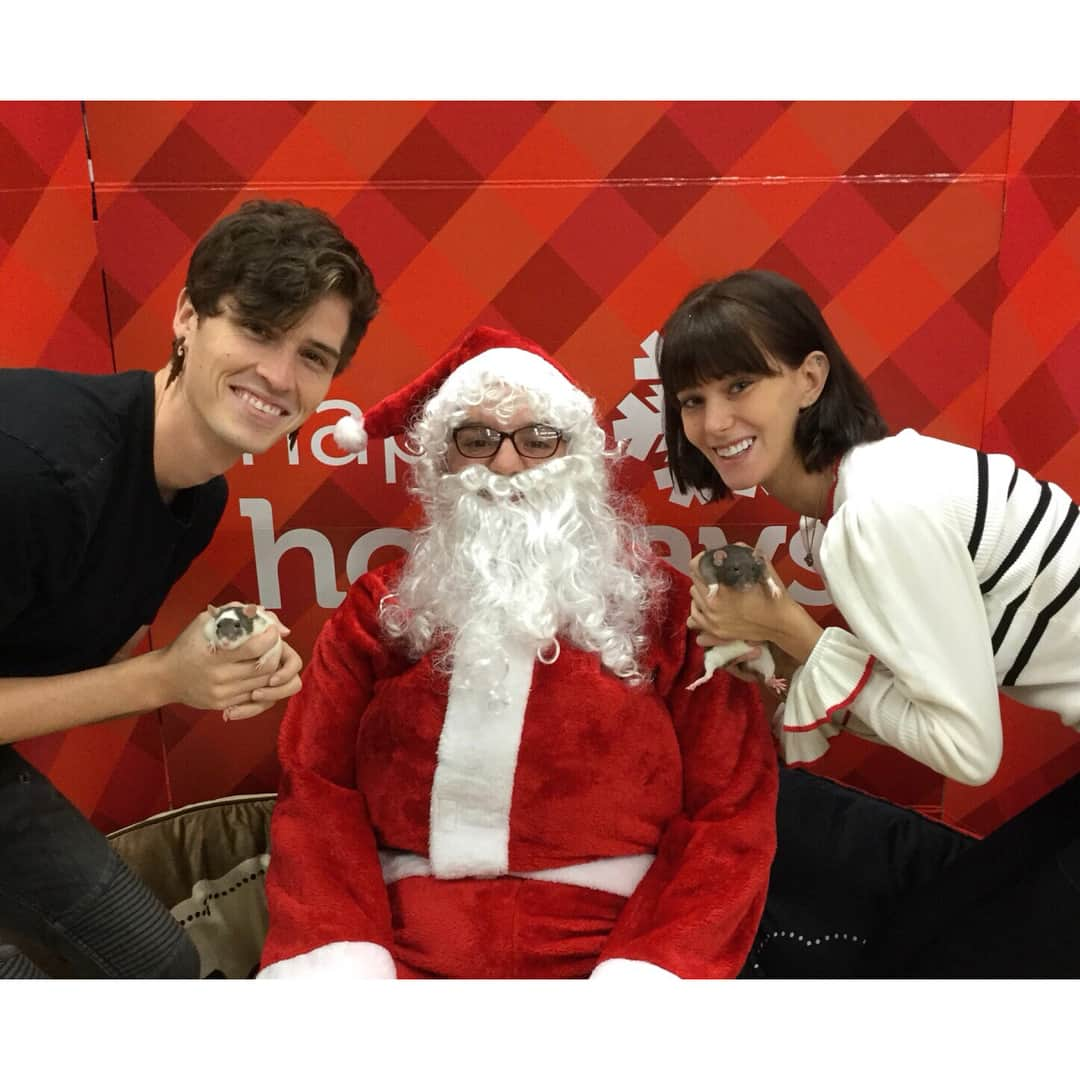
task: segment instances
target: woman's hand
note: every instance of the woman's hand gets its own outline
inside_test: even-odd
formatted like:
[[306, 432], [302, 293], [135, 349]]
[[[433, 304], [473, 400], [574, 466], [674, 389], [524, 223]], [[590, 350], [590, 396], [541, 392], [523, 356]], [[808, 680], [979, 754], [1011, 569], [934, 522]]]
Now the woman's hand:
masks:
[[686, 625], [700, 632], [698, 642], [706, 647], [724, 641], [740, 639], [750, 642], [771, 642], [790, 656], [794, 668], [805, 661], [823, 631], [805, 609], [791, 598], [772, 565], [766, 559], [766, 574], [777, 585], [780, 594], [774, 597], [763, 584], [748, 588], [735, 588], [718, 585], [710, 597], [710, 586], [703, 581], [697, 569], [702, 552], [691, 561], [690, 568], [693, 581], [691, 613]]

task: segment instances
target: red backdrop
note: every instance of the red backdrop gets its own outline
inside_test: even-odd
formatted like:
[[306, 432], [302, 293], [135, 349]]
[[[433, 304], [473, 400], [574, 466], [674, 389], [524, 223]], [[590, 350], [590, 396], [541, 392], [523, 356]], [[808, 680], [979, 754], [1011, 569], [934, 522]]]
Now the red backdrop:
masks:
[[[98, 372], [159, 367], [167, 358], [171, 314], [193, 244], [214, 219], [255, 195], [297, 198], [330, 211], [365, 254], [384, 295], [383, 309], [348, 373], [335, 382], [323, 414], [309, 421], [292, 456], [284, 446], [232, 470], [230, 503], [215, 541], [172, 594], [151, 631], [153, 644], [165, 644], [204, 604], [242, 597], [278, 607], [303, 656], [350, 580], [406, 543], [413, 518], [403, 486], [405, 458], [393, 444], [373, 444], [364, 460], [345, 459], [327, 439], [329, 426], [352, 404], [365, 408], [425, 366], [465, 329], [479, 321], [514, 328], [542, 343], [586, 386], [631, 454], [621, 479], [644, 500], [659, 549], [678, 565], [718, 536], [763, 544], [800, 600], [827, 603], [819, 577], [802, 565], [794, 518], [760, 492], [721, 509], [673, 497], [666, 474], [652, 343], [666, 312], [700, 280], [751, 265], [785, 272], [809, 289], [874, 392], [890, 424], [1011, 454], [1037, 474], [1080, 494], [1080, 107], [1069, 103], [257, 102], [0, 103], [0, 363]], [[20, 743], [20, 748], [105, 830], [196, 799], [275, 788], [277, 710], [245, 723], [174, 706], [154, 714]], [[841, 735], [818, 770], [982, 833], [1080, 768], [1080, 741], [1053, 717], [1005, 703], [1005, 758], [996, 778], [980, 789], [947, 782], [895, 752]]]

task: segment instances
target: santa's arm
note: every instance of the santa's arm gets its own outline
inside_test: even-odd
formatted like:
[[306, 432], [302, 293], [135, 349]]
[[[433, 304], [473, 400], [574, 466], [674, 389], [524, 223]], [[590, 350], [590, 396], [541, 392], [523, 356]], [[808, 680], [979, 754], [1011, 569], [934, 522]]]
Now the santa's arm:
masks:
[[269, 928], [262, 955], [261, 977], [344, 975], [361, 978], [395, 977], [388, 901], [364, 797], [355, 785], [356, 736], [374, 684], [373, 659], [380, 651], [375, 620], [376, 605], [361, 578], [319, 635], [300, 692], [290, 701], [277, 742], [283, 777], [271, 822], [271, 858], [267, 878]]
[[667, 695], [682, 752], [684, 775], [684, 806], [662, 835], [654, 863], [627, 902], [603, 950], [593, 977], [672, 975], [684, 978], [733, 978], [745, 963], [762, 913], [775, 845], [775, 814], [778, 779], [776, 753], [756, 689], [719, 671], [710, 682], [689, 693], [684, 688], [702, 664], [701, 649], [692, 645], [686, 651], [687, 661]]

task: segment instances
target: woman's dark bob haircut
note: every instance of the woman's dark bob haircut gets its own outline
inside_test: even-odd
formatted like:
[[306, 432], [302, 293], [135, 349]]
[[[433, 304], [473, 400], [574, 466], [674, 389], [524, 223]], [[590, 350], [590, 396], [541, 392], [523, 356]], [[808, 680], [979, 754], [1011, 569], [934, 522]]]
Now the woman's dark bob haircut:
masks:
[[866, 385], [841, 349], [816, 305], [802, 288], [780, 274], [764, 270], [744, 270], [700, 286], [686, 296], [663, 325], [658, 361], [664, 394], [664, 426], [672, 476], [680, 491], [697, 488], [712, 502], [729, 494], [711, 463], [684, 436], [678, 393], [712, 380], [743, 374], [776, 375], [778, 363], [796, 369], [812, 351], [825, 353], [831, 365], [825, 387], [816, 402], [799, 413], [793, 440], [803, 465], [811, 473], [829, 468], [852, 446], [882, 438], [889, 432]]

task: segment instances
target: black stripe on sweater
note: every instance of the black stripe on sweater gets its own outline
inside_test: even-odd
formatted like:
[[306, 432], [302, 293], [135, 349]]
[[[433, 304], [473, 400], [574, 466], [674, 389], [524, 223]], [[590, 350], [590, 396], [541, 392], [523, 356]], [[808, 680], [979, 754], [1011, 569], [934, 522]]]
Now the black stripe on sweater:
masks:
[[981, 451], [976, 451], [977, 455], [978, 480], [976, 513], [968, 545], [969, 554], [973, 561], [976, 557], [984, 528], [988, 501], [988, 462], [987, 455]]
[[1021, 555], [1044, 516], [1051, 500], [1051, 490], [1049, 484], [1043, 480], [1039, 499], [1035, 509], [1023, 530], [1008, 553], [994, 573], [979, 586], [984, 595], [989, 592]]
[[1080, 508], [1074, 503], [1072, 503], [1061, 525], [1045, 551], [1031, 583], [1025, 590], [1011, 601], [1004, 611], [992, 638], [993, 653], [996, 655], [1019, 608], [1027, 598], [1039, 575], [1051, 561], [1066, 539], [1080, 512]]
[[1080, 570], [1077, 570], [1073, 577], [1059, 595], [1040, 612], [1033, 625], [1029, 636], [1020, 650], [1012, 667], [1003, 681], [1003, 686], [1014, 686], [1046, 630], [1051, 619], [1080, 589]]

